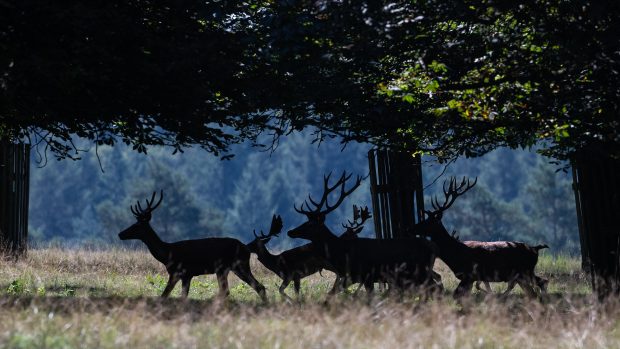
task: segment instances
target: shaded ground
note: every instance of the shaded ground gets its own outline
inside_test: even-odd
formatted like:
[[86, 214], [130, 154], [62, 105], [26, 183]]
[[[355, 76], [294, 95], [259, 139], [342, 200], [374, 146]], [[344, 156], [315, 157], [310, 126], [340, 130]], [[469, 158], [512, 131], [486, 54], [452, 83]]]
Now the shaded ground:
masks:
[[[363, 293], [356, 300], [349, 292], [328, 303], [323, 302], [334, 275], [314, 275], [303, 281], [304, 301], [293, 303], [283, 302], [277, 294], [278, 279], [254, 261], [252, 267], [257, 278], [267, 286], [270, 300], [267, 304], [261, 302], [252, 289], [231, 276], [231, 297], [225, 301], [216, 298], [217, 286], [213, 277], [201, 277], [193, 282], [189, 300], [178, 299], [179, 286], [173, 294], [175, 298], [162, 300], [158, 296], [165, 283], [163, 268], [146, 253], [121, 250], [101, 251], [69, 251], [46, 249], [31, 251], [27, 259], [17, 263], [3, 262], [0, 267], [0, 346], [15, 348], [109, 348], [124, 347], [147, 348], [380, 348], [437, 347], [441, 348], [616, 347], [620, 344], [620, 302], [599, 303], [591, 297], [586, 277], [579, 271], [579, 261], [568, 258], [555, 259], [546, 257], [541, 260], [539, 273], [550, 280], [550, 293], [541, 301], [526, 300], [518, 288], [507, 297], [477, 293], [459, 305], [448, 295], [457, 282], [443, 264], [435, 267], [442, 275], [447, 289], [446, 293], [424, 303], [414, 296], [406, 297], [401, 301], [379, 294], [368, 304]], [[500, 292], [506, 285], [494, 284], [494, 289]]]

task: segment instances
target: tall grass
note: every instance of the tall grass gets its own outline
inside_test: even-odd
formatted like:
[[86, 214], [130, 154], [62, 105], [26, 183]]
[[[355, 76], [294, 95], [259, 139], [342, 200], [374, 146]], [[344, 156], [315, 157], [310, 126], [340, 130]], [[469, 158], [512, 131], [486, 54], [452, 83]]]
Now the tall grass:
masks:
[[[202, 276], [193, 281], [189, 301], [178, 299], [178, 288], [171, 299], [163, 300], [157, 297], [166, 281], [164, 268], [147, 253], [120, 249], [105, 251], [42, 249], [30, 251], [26, 259], [16, 262], [2, 262], [0, 269], [0, 346], [10, 348], [344, 348], [547, 348], [616, 347], [620, 345], [620, 302], [611, 301], [600, 303], [591, 297], [586, 277], [579, 271], [579, 260], [568, 257], [542, 256], [538, 273], [551, 280], [550, 294], [541, 301], [525, 299], [518, 289], [506, 297], [478, 293], [460, 303], [455, 302], [448, 294], [457, 281], [445, 266], [439, 263], [435, 268], [441, 273], [447, 288], [446, 294], [425, 302], [413, 295], [398, 300], [378, 293], [369, 303], [363, 293], [357, 298], [345, 293], [328, 303], [323, 302], [334, 275], [313, 275], [302, 282], [304, 301], [291, 303], [281, 300], [277, 293], [278, 279], [254, 260], [251, 267], [257, 277], [268, 289], [270, 300], [264, 305], [252, 289], [231, 276], [231, 297], [225, 301], [216, 297], [217, 285], [212, 276]], [[496, 290], [501, 290], [502, 285], [493, 285]]]

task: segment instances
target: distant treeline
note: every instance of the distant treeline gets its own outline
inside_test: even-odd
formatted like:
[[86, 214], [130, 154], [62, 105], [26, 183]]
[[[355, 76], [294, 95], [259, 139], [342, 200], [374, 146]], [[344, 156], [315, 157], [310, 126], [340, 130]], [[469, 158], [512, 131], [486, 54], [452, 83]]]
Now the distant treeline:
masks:
[[[365, 144], [349, 144], [343, 148], [337, 141], [311, 145], [312, 136], [300, 134], [283, 139], [274, 153], [238, 146], [233, 160], [223, 161], [199, 149], [189, 149], [181, 154], [172, 155], [170, 149], [150, 149], [147, 157], [123, 146], [99, 148], [97, 157], [94, 149], [84, 154], [81, 161], [51, 161], [41, 168], [34, 152], [31, 178], [30, 209], [30, 239], [36, 243], [86, 244], [118, 243], [117, 233], [135, 221], [128, 207], [137, 200], [143, 200], [155, 190], [163, 189], [165, 198], [153, 219], [152, 225], [165, 241], [212, 236], [231, 236], [249, 242], [253, 230], [267, 230], [272, 214], [279, 213], [284, 219], [284, 231], [303, 222], [305, 218], [293, 210], [293, 203], [299, 204], [312, 192], [315, 197], [321, 195], [324, 172], [338, 174], [344, 170], [361, 175], [368, 174], [367, 152], [370, 146]], [[533, 243], [546, 242], [554, 252], [578, 253], [578, 237], [573, 196], [570, 176], [555, 170], [559, 167], [532, 152], [502, 149], [477, 159], [461, 159], [449, 165], [443, 176], [437, 179], [445, 166], [425, 158], [424, 171], [428, 207], [429, 195], [441, 192], [441, 184], [449, 175], [479, 177], [477, 186], [458, 200], [446, 214], [445, 223], [448, 229], [457, 231], [462, 239], [495, 240], [520, 240]], [[340, 224], [351, 218], [351, 204], [370, 205], [369, 179], [336, 211], [328, 217], [328, 225], [339, 234], [343, 229]], [[272, 242], [274, 248], [283, 248], [300, 243], [282, 235]], [[367, 237], [373, 234], [372, 220], [368, 220], [364, 233]]]

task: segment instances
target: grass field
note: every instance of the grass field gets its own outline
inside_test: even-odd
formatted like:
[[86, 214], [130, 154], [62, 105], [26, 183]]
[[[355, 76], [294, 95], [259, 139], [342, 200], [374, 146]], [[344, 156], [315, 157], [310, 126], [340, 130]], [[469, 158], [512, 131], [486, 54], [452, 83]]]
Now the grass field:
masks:
[[[620, 302], [610, 301], [601, 304], [592, 297], [587, 278], [580, 270], [580, 260], [572, 258], [543, 256], [539, 263], [539, 275], [550, 279], [549, 292], [542, 301], [525, 299], [518, 287], [507, 297], [478, 293], [458, 304], [448, 294], [457, 284], [450, 271], [439, 262], [436, 268], [443, 278], [447, 294], [425, 302], [413, 296], [398, 300], [379, 294], [368, 304], [362, 290], [357, 299], [347, 292], [328, 303], [323, 302], [334, 277], [329, 272], [309, 277], [302, 282], [303, 301], [292, 303], [283, 301], [277, 294], [278, 279], [254, 260], [252, 267], [255, 275], [268, 289], [269, 303], [263, 304], [253, 290], [231, 275], [231, 297], [223, 302], [216, 297], [218, 287], [213, 276], [194, 278], [189, 301], [178, 299], [180, 286], [173, 292], [173, 298], [164, 300], [158, 298], [166, 282], [165, 269], [146, 252], [116, 249], [105, 251], [39, 249], [30, 251], [26, 258], [18, 262], [2, 261], [0, 269], [0, 347], [5, 348], [531, 348], [620, 347]], [[498, 292], [506, 286], [494, 283], [493, 288]]]

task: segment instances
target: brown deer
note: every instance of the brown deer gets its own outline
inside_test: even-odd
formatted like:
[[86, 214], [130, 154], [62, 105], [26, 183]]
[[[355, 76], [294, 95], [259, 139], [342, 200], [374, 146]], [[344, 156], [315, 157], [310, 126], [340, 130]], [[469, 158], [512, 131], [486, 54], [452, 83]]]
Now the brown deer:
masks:
[[[427, 219], [417, 224], [412, 230], [411, 234], [427, 236], [439, 246], [439, 257], [448, 265], [460, 282], [455, 291], [453, 296], [458, 297], [469, 293], [474, 282], [478, 281], [487, 282], [506, 282], [519, 284], [524, 291], [530, 296], [535, 296], [535, 286], [541, 287], [547, 281], [534, 275], [534, 269], [538, 259], [538, 250], [548, 247], [545, 245], [531, 246], [521, 242], [500, 241], [494, 242], [462, 242], [455, 236], [450, 234], [442, 224], [443, 212], [449, 208], [457, 198], [475, 186], [477, 179], [472, 183], [465, 178], [458, 184], [455, 178], [451, 178], [447, 187], [444, 181], [443, 189], [445, 200], [441, 205], [436, 196], [432, 201], [433, 211], [425, 211]], [[509, 289], [514, 286], [509, 285]]]
[[167, 298], [180, 279], [182, 283], [182, 297], [187, 298], [192, 277], [205, 274], [216, 274], [220, 290], [220, 296], [224, 297], [229, 294], [227, 275], [231, 271], [255, 290], [265, 302], [266, 298], [264, 286], [257, 281], [251, 273], [249, 261], [251, 255], [249, 249], [241, 242], [232, 238], [209, 238], [181, 241], [170, 243], [162, 241], [150, 225], [151, 214], [159, 206], [163, 199], [163, 191], [161, 191], [159, 200], [153, 205], [156, 195], [155, 191], [150, 200], [146, 199], [146, 207], [144, 210], [138, 200], [136, 206], [131, 206], [131, 211], [138, 221], [118, 234], [121, 240], [136, 239], [143, 241], [155, 259], [164, 264], [169, 275], [169, 280], [161, 296]]
[[[306, 200], [299, 209], [295, 205], [293, 209], [307, 217], [307, 222], [287, 232], [290, 237], [311, 240], [315, 249], [336, 271], [337, 275], [343, 277], [341, 286], [345, 286], [349, 283], [362, 283], [370, 295], [374, 288], [374, 282], [387, 282], [401, 290], [410, 286], [433, 286], [431, 271], [435, 256], [432, 243], [420, 238], [414, 238], [383, 240], [363, 238], [342, 239], [333, 234], [325, 224], [326, 215], [333, 211], [343, 202], [344, 198], [353, 192], [361, 183], [362, 178], [358, 176], [353, 186], [347, 190], [345, 187], [346, 181], [352, 177], [344, 172], [335, 185], [329, 185], [330, 175], [324, 176], [324, 191], [321, 199], [316, 203], [310, 195], [309, 200], [315, 208], [311, 209], [309, 204]], [[339, 197], [334, 205], [328, 204], [328, 196], [340, 187]]]

